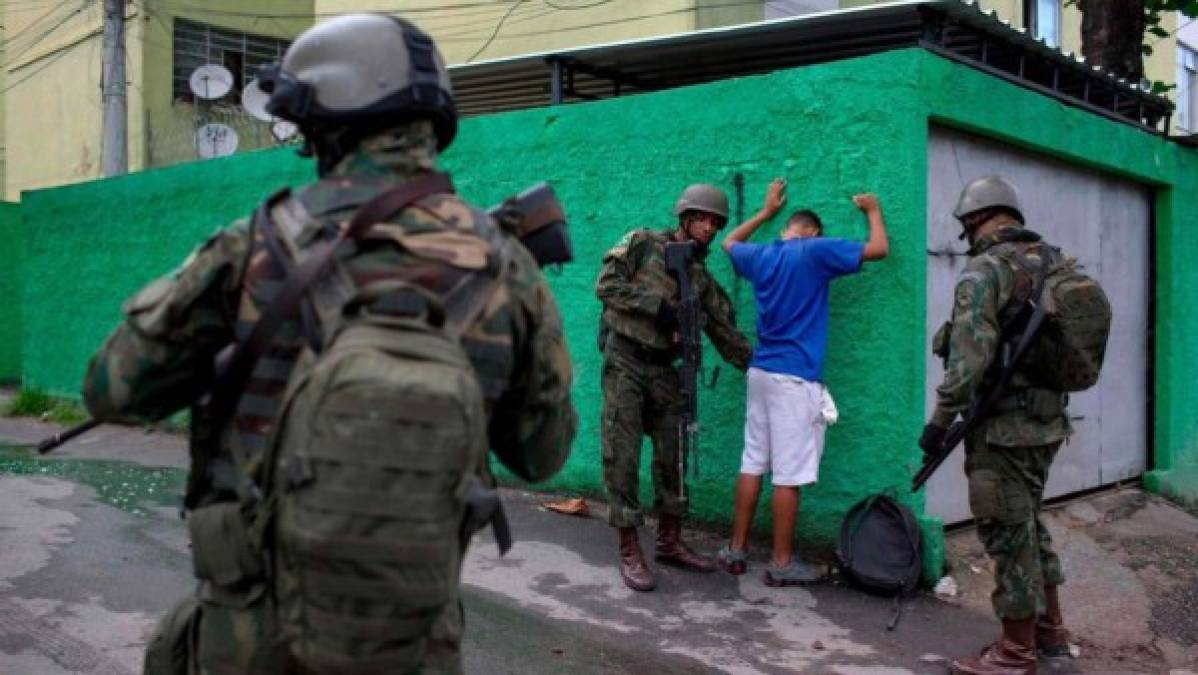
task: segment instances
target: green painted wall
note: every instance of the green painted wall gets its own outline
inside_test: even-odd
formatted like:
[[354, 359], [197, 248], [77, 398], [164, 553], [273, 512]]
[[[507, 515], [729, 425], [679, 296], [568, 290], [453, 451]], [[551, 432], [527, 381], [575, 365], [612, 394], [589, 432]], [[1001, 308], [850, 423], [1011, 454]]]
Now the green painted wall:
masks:
[[120, 302], [142, 285], [169, 271], [221, 224], [250, 213], [254, 205], [277, 186], [302, 182], [310, 172], [291, 152], [259, 152], [23, 194], [24, 280], [23, 386], [77, 398], [87, 360], [119, 319]]
[[[579, 106], [525, 111], [470, 121], [450, 157], [466, 193], [483, 201], [498, 199], [511, 186], [545, 178], [554, 183], [570, 214], [579, 262], [552, 282], [568, 321], [567, 334], [576, 369], [575, 393], [582, 422], [570, 465], [553, 482], [560, 488], [594, 492], [600, 484], [599, 416], [601, 359], [594, 343], [600, 308], [592, 292], [602, 253], [633, 227], [665, 228], [673, 225], [672, 202], [689, 182], [714, 182], [731, 192], [736, 171], [746, 175], [746, 214], [756, 211], [770, 178], [783, 173], [791, 177], [790, 207], [810, 206], [822, 214], [829, 236], [865, 237], [865, 221], [849, 200], [856, 191], [878, 190], [892, 230], [891, 259], [833, 285], [829, 357], [824, 373], [842, 412], [842, 421], [830, 430], [819, 484], [805, 490], [800, 529], [808, 540], [824, 546], [832, 540], [844, 511], [864, 494], [903, 483], [918, 461], [911, 438], [922, 418], [924, 230], [922, 224], [925, 126], [917, 98], [892, 96], [887, 111], [871, 105], [878, 80], [858, 74], [878, 68], [901, 81], [907, 69], [906, 91], [916, 91], [916, 60], [895, 54], [872, 64], [853, 61]], [[716, 389], [701, 392], [701, 476], [691, 484], [694, 515], [709, 521], [728, 521], [743, 439], [744, 377], [725, 364]], [[753, 331], [753, 300], [749, 285], [736, 281], [723, 252], [715, 251], [709, 264], [738, 304], [742, 329]], [[647, 479], [642, 484], [642, 504], [653, 503]], [[710, 346], [703, 357], [709, 367], [720, 361]], [[766, 525], [767, 495], [762, 497], [759, 522]], [[780, 221], [758, 237], [776, 237]]]
[[[822, 547], [831, 543], [843, 512], [864, 494], [893, 487], [919, 511], [922, 501], [906, 496], [905, 484], [920, 460], [913, 441], [923, 423], [926, 147], [929, 122], [949, 124], [1157, 184], [1159, 255], [1156, 468], [1151, 485], [1170, 485], [1182, 467], [1198, 463], [1187, 366], [1198, 357], [1198, 319], [1185, 316], [1182, 290], [1198, 281], [1184, 261], [1197, 250], [1198, 213], [1182, 208], [1183, 194], [1198, 194], [1198, 155], [1124, 125], [1115, 124], [914, 49], [630, 98], [469, 119], [446, 159], [464, 196], [486, 204], [539, 179], [553, 181], [570, 214], [579, 262], [548, 276], [562, 307], [576, 370], [575, 396], [582, 420], [570, 464], [551, 484], [556, 489], [599, 492], [599, 355], [593, 343], [599, 307], [591, 291], [602, 253], [629, 228], [670, 226], [673, 197], [690, 181], [716, 182], [730, 191], [736, 171], [746, 176], [746, 214], [754, 211], [771, 176], [790, 177], [790, 207], [809, 206], [822, 213], [829, 235], [861, 238], [865, 227], [848, 196], [868, 189], [879, 192], [891, 232], [891, 258], [833, 286], [827, 381], [841, 408], [842, 422], [829, 431], [820, 483], [805, 491], [800, 527], [804, 541]], [[309, 170], [287, 151], [271, 151], [25, 195], [24, 208], [26, 243], [25, 384], [75, 396], [87, 357], [118, 317], [119, 301], [136, 287], [170, 268], [214, 226], [245, 212], [276, 185], [301, 182]], [[717, 387], [701, 392], [703, 475], [692, 483], [694, 514], [703, 520], [727, 522], [742, 440], [744, 378], [726, 365]], [[722, 252], [712, 253], [711, 268], [737, 301], [742, 327], [752, 332], [751, 289], [734, 279]], [[936, 575], [943, 553], [937, 520], [922, 518], [930, 548], [926, 576]], [[641, 496], [652, 503], [647, 478]], [[777, 224], [758, 237], [776, 236]], [[709, 347], [706, 364], [719, 362]]]
[[21, 216], [19, 205], [7, 202], [0, 202], [0, 306], [3, 310], [0, 314], [0, 382], [19, 380], [21, 369], [21, 336], [22, 314], [21, 289], [21, 248], [20, 244]]

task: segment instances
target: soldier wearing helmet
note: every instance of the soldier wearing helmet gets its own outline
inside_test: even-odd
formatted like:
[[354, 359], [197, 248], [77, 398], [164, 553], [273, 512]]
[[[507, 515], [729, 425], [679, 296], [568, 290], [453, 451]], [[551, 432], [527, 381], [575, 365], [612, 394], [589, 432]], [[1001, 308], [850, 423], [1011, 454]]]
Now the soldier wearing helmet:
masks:
[[[1069, 653], [1057, 587], [1065, 581], [1060, 560], [1053, 550], [1051, 536], [1039, 518], [1044, 488], [1054, 456], [1071, 431], [1065, 409], [1066, 397], [1062, 392], [1044, 388], [1033, 375], [1017, 365], [1011, 384], [989, 414], [965, 436], [969, 504], [982, 542], [995, 563], [994, 609], [1002, 625], [1002, 635], [979, 655], [953, 660], [949, 671], [963, 674], [1036, 673], [1037, 656], [1061, 656]], [[999, 176], [985, 176], [964, 186], [953, 214], [962, 223], [961, 239], [968, 239], [970, 258], [956, 284], [951, 323], [941, 330], [936, 353], [945, 359], [945, 375], [937, 390], [937, 404], [918, 442], [926, 454], [940, 451], [947, 429], [997, 380], [1012, 341], [1019, 338], [1038, 273], [1060, 254], [1024, 225], [1024, 212], [1014, 185]]]
[[638, 496], [641, 438], [647, 434], [652, 441], [655, 502], [659, 523], [655, 557], [658, 562], [700, 572], [715, 571], [715, 561], [690, 549], [681, 539], [682, 519], [689, 507], [680, 492], [684, 478], [678, 470], [679, 441], [677, 431], [683, 403], [675, 361], [680, 357], [677, 308], [678, 284], [666, 269], [665, 246], [668, 241], [694, 242], [698, 252], [692, 265], [691, 278], [703, 310], [703, 328], [722, 357], [743, 372], [752, 352], [746, 337], [737, 329], [731, 299], [705, 267], [706, 248], [728, 219], [728, 201], [722, 189], [710, 184], [693, 184], [684, 189], [674, 204], [677, 227], [660, 231], [639, 228], [628, 233], [605, 255], [595, 291], [603, 306], [599, 342], [604, 356], [602, 378], [603, 397], [602, 434], [603, 477], [609, 500], [609, 523], [618, 530], [619, 569], [624, 582], [633, 590], [648, 591], [655, 587], [653, 576], [640, 547], [637, 528], [645, 522]]
[[[185, 499], [199, 590], [163, 619], [146, 655], [146, 673], [423, 672], [461, 672], [462, 617], [458, 586], [463, 548], [475, 524], [472, 517], [452, 521], [476, 489], [491, 498], [484, 454], [488, 446], [515, 474], [537, 482], [554, 474], [566, 459], [578, 420], [569, 394], [572, 376], [558, 309], [532, 256], [486, 214], [456, 196], [446, 178], [435, 175], [438, 152], [450, 145], [457, 131], [457, 116], [444, 63], [431, 39], [411, 22], [386, 14], [351, 14], [330, 20], [304, 32], [260, 79], [271, 113], [299, 125], [320, 178], [299, 190], [279, 192], [254, 213], [211, 237], [177, 271], [148, 286], [124, 305], [125, 318], [92, 359], [84, 384], [85, 403], [96, 420], [160, 419], [192, 404], [192, 465]], [[425, 478], [394, 494], [394, 505], [366, 499], [354, 490], [395, 488], [392, 469], [376, 471], [371, 485], [345, 485], [336, 507], [364, 509], [367, 516], [401, 508], [410, 528], [387, 530], [388, 542], [368, 540], [372, 532], [354, 532], [356, 547], [323, 552], [343, 559], [339, 568], [293, 570], [277, 539], [276, 489], [299, 490], [324, 476], [304, 461], [273, 467], [272, 429], [285, 428], [280, 404], [291, 380], [357, 311], [375, 318], [392, 351], [428, 349], [409, 336], [450, 334], [454, 360], [479, 380], [469, 395], [484, 423], [469, 426], [485, 439], [471, 437], [471, 465], [452, 463], [466, 451], [425, 447], [409, 463]], [[279, 322], [231, 398], [217, 356], [255, 341], [307, 261], [328, 250], [331, 262]], [[407, 565], [389, 577], [337, 582], [355, 574], [356, 551], [382, 551]], [[330, 603], [299, 617], [279, 611], [278, 598], [316, 591]], [[360, 209], [378, 217], [350, 242], [339, 237]], [[301, 621], [320, 629], [308, 645], [298, 649], [291, 626]], [[438, 523], [417, 541], [404, 539], [423, 523]], [[402, 419], [441, 414], [425, 406]], [[385, 615], [369, 615], [368, 607], [393, 608]], [[397, 443], [378, 448], [379, 454], [399, 452]], [[446, 485], [468, 484], [472, 490], [445, 489]], [[410, 193], [391, 207], [387, 198]], [[429, 461], [439, 449], [447, 459]]]

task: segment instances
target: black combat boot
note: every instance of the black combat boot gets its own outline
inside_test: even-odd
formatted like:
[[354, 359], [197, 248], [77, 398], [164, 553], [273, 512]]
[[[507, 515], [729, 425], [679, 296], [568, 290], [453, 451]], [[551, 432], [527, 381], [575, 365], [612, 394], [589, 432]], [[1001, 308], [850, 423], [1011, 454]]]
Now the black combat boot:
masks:
[[618, 529], [619, 539], [619, 558], [620, 572], [624, 582], [631, 589], [644, 592], [651, 591], [655, 588], [655, 581], [640, 548], [637, 530], [635, 527], [622, 527]]
[[716, 565], [713, 558], [700, 555], [688, 547], [682, 540], [682, 525], [680, 516], [662, 514], [659, 519], [659, 523], [655, 558], [658, 562], [697, 572], [707, 573], [716, 571]]

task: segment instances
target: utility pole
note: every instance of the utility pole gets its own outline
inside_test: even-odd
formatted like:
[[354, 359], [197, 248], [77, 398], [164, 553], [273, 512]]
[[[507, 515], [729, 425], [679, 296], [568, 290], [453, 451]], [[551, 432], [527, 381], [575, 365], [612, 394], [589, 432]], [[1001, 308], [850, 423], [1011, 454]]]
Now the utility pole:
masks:
[[101, 83], [103, 106], [101, 161], [103, 176], [123, 175], [128, 172], [127, 144], [127, 116], [125, 22], [125, 0], [104, 0], [102, 79]]

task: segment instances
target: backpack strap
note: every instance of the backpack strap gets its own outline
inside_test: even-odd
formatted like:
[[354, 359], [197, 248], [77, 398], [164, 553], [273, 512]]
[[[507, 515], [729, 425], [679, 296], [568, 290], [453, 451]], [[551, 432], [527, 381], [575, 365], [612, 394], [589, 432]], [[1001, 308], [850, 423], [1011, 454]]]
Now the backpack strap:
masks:
[[[294, 315], [305, 292], [324, 271], [343, 242], [355, 239], [375, 224], [394, 214], [420, 198], [433, 194], [453, 192], [453, 186], [448, 176], [441, 173], [426, 173], [377, 195], [361, 207], [349, 222], [338, 228], [336, 235], [315, 245], [307, 256], [289, 268], [281, 291], [272, 304], [264, 311], [247, 338], [236, 346], [228, 367], [218, 377], [212, 389], [212, 422], [220, 429], [234, 413], [256, 362], [266, 351], [277, 332], [288, 318]], [[289, 192], [280, 192], [260, 206], [254, 218], [255, 227], [263, 227], [267, 239], [277, 236], [269, 209], [281, 199], [289, 196]]]

